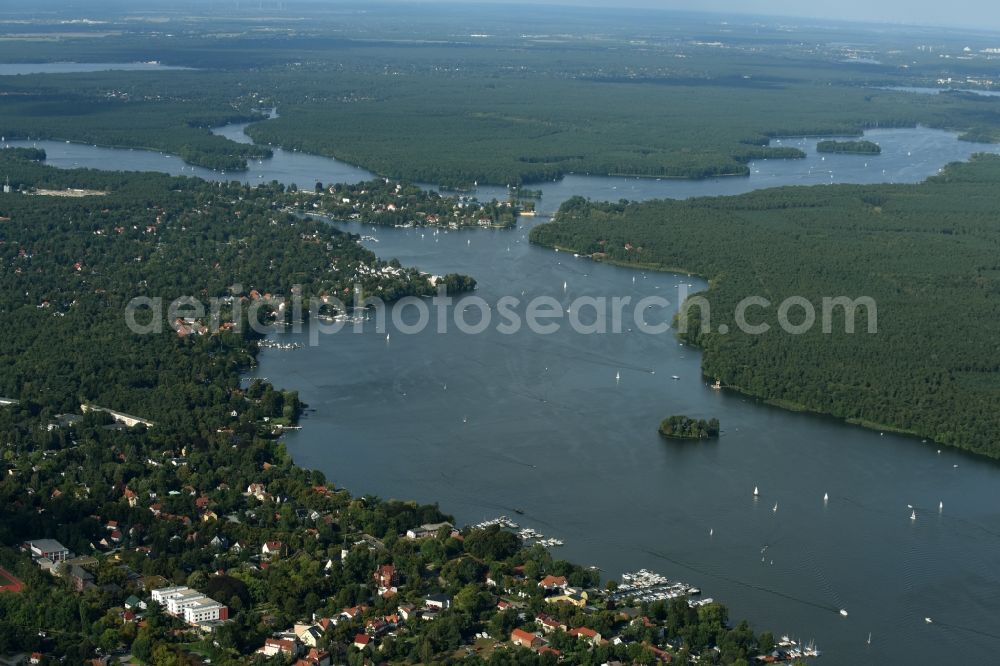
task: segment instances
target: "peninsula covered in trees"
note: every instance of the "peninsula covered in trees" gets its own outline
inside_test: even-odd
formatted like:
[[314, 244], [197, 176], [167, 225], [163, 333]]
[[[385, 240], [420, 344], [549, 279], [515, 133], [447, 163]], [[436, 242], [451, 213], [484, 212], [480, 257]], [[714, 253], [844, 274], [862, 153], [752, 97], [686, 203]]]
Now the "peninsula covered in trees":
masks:
[[[870, 427], [898, 430], [1000, 459], [1000, 378], [994, 353], [993, 322], [1000, 320], [1000, 305], [992, 295], [997, 283], [995, 247], [1000, 241], [994, 213], [1000, 206], [1000, 157], [981, 154], [968, 163], [952, 163], [939, 174], [918, 185], [834, 185], [822, 187], [783, 187], [731, 197], [609, 203], [591, 202], [579, 197], [566, 201], [552, 222], [533, 228], [530, 238], [535, 243], [572, 250], [602, 261], [689, 271], [709, 278], [710, 313], [695, 305], [687, 310], [686, 341], [703, 347], [703, 372], [730, 387], [780, 406], [829, 414]], [[804, 296], [814, 307], [817, 323], [802, 334], [786, 334], [776, 317], [779, 304], [789, 296]], [[751, 308], [750, 324], [768, 324], [766, 334], [742, 333], [733, 316], [745, 297], [766, 292], [770, 307]], [[829, 332], [822, 325], [823, 297], [847, 296], [849, 303], [828, 310]], [[861, 295], [872, 298], [875, 308], [853, 302]]]
[[846, 141], [824, 140], [817, 143], [817, 152], [824, 153], [844, 153], [855, 154], [876, 155], [881, 153], [881, 147], [876, 143], [868, 140]]
[[698, 440], [718, 437], [720, 430], [719, 420], [715, 418], [707, 419], [695, 419], [682, 415], [674, 415], [663, 420], [659, 427], [659, 433], [665, 437], [676, 439]]
[[464, 227], [510, 228], [516, 225], [516, 218], [523, 210], [534, 210], [534, 202], [519, 202], [513, 197], [505, 201], [492, 200], [484, 203], [472, 196], [458, 195], [445, 195], [407, 183], [394, 182], [387, 179], [379, 179], [355, 184], [332, 184], [327, 186], [317, 181], [313, 192], [294, 190], [287, 194], [288, 205], [295, 210], [321, 213], [334, 219], [356, 221], [366, 224], [407, 227], [420, 226], [456, 229]]

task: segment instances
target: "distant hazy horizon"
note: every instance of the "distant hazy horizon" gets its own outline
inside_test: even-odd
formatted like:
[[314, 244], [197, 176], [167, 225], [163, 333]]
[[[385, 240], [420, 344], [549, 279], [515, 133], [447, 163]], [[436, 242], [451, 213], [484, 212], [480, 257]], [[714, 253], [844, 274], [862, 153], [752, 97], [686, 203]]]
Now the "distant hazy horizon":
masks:
[[[473, 0], [469, 3], [462, 0], [442, 0], [466, 5], [478, 3], [523, 5], [527, 4], [614, 8], [618, 7], [659, 9], [741, 15], [768, 15], [813, 19], [908, 25], [932, 27], [937, 26], [978, 30], [1000, 31], [1000, 5], [993, 0], [952, 0], [948, 3], [928, 0], [840, 0], [834, 5], [820, 5], [791, 0], [625, 0], [616, 3], [605, 0]], [[408, 0], [415, 3], [423, 0]]]
[[997, 33], [1000, 42], [1000, 4], [993, 0], [953, 0], [946, 2], [927, 0], [840, 0], [836, 4], [822, 5], [794, 0], [88, 0], [37, 0], [29, 5], [14, 5], [0, 9], [0, 16], [29, 15], [34, 11], [52, 11], [88, 13], [98, 8], [113, 12], [168, 7], [174, 10], [211, 7], [217, 10], [226, 7], [282, 6], [286, 10], [298, 5], [354, 6], [370, 4], [375, 5], [397, 2], [416, 5], [453, 4], [468, 7], [478, 4], [527, 6], [536, 5], [614, 9], [657, 9], [736, 16], [767, 16], [925, 27], [955, 28]]

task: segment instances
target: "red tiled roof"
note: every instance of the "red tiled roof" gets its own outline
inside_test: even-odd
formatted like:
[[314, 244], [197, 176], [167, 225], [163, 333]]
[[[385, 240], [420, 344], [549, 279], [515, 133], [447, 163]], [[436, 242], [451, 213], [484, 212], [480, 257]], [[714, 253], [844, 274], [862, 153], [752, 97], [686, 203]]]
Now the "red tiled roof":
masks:
[[539, 587], [557, 587], [566, 585], [566, 578], [563, 576], [558, 576], [546, 575], [539, 583]]
[[521, 641], [529, 644], [541, 638], [535, 634], [519, 629], [514, 629], [511, 634], [511, 641]]
[[286, 651], [293, 654], [297, 649], [295, 641], [284, 639], [269, 638], [265, 640], [265, 646], [269, 645], [277, 648], [282, 651]]

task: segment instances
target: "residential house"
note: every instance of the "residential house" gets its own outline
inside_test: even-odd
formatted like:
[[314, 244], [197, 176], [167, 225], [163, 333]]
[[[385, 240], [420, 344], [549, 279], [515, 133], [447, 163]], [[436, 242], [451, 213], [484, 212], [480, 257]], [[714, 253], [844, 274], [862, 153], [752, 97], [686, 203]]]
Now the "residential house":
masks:
[[429, 609], [446, 610], [451, 606], [452, 599], [449, 595], [443, 594], [434, 594], [426, 597], [425, 600], [425, 607]]
[[131, 594], [124, 602], [124, 608], [131, 610], [138, 609], [143, 610], [147, 608], [147, 604], [136, 596]]
[[541, 647], [544, 643], [543, 639], [536, 634], [519, 629], [514, 629], [511, 634], [510, 640], [514, 645], [527, 648], [534, 649]]
[[354, 638], [353, 642], [353, 646], [359, 650], [363, 650], [370, 644], [371, 638], [366, 634], [358, 633]]
[[659, 648], [647, 641], [643, 641], [643, 646], [651, 651], [657, 661], [664, 663], [671, 663], [674, 657], [668, 652]]
[[301, 652], [301, 645], [296, 639], [280, 638], [272, 638], [265, 639], [264, 645], [256, 651], [264, 656], [271, 657], [280, 654], [290, 657], [298, 657]]
[[425, 524], [415, 528], [409, 529], [406, 534], [407, 538], [412, 539], [420, 539], [432, 537], [435, 537], [441, 528], [445, 527], [453, 529], [453, 526], [447, 522], [440, 522], [442, 523]]
[[283, 544], [279, 541], [267, 541], [262, 545], [261, 554], [266, 559], [277, 558], [282, 556], [283, 552]]
[[544, 614], [539, 614], [536, 618], [536, 623], [540, 625], [544, 633], [549, 633], [556, 630], [560, 630], [567, 631], [567, 625], [558, 620], [555, 619]]
[[260, 501], [265, 501], [270, 497], [266, 491], [266, 487], [265, 484], [259, 483], [251, 483], [247, 489], [246, 494], [254, 497]]
[[548, 597], [544, 600], [548, 603], [559, 604], [566, 604], [575, 606], [579, 608], [583, 608], [587, 605], [588, 595], [587, 591], [581, 591], [577, 589], [568, 587], [561, 592], [563, 593]]
[[372, 618], [367, 621], [365, 625], [365, 633], [373, 637], [376, 637], [390, 630], [390, 625], [382, 618]]
[[295, 632], [299, 639], [305, 646], [315, 648], [323, 637], [324, 633], [323, 629], [318, 625], [313, 625], [303, 629], [300, 633], [297, 627]]
[[381, 593], [381, 592], [394, 587], [398, 584], [399, 576], [393, 564], [386, 564], [379, 567], [374, 574], [374, 579]]
[[363, 606], [359, 606], [348, 608], [343, 609], [339, 617], [349, 621], [361, 616], [367, 607], [362, 605]]
[[331, 666], [331, 660], [330, 653], [324, 650], [320, 650], [316, 648], [311, 648], [306, 656], [299, 659], [295, 664], [295, 666]]
[[538, 587], [540, 587], [547, 591], [551, 591], [563, 589], [567, 586], [567, 579], [563, 576], [557, 576], [547, 575], [538, 583]]
[[77, 564], [70, 564], [67, 571], [67, 576], [76, 591], [81, 592], [89, 588], [94, 587], [94, 575]]
[[569, 630], [568, 635], [576, 637], [587, 641], [596, 646], [602, 642], [601, 634], [592, 629], [585, 627], [577, 627]]

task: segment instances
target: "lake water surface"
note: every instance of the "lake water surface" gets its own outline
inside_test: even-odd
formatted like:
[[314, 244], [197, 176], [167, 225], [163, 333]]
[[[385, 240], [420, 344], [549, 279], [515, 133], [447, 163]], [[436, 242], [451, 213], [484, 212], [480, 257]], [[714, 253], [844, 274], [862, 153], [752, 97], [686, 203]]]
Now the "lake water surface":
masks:
[[[256, 375], [299, 392], [310, 407], [301, 430], [284, 437], [295, 461], [358, 493], [438, 503], [464, 524], [503, 514], [567, 543], [555, 555], [601, 568], [609, 576], [645, 567], [691, 583], [730, 606], [733, 618], [749, 618], [756, 627], [816, 641], [832, 664], [951, 663], [956, 657], [988, 664], [1000, 648], [1000, 492], [1000, 468], [991, 462], [909, 439], [764, 406], [746, 398], [710, 389], [700, 374], [700, 354], [671, 337], [624, 330], [619, 334], [579, 335], [565, 326], [553, 335], [457, 332], [386, 336], [369, 324], [361, 335], [346, 331], [322, 339], [320, 346], [292, 351], [262, 350]], [[343, 229], [376, 237], [366, 244], [378, 254], [433, 273], [462, 272], [478, 278], [478, 295], [493, 303], [502, 296], [550, 295], [566, 305], [576, 296], [664, 296], [676, 303], [678, 284], [705, 285], [687, 276], [638, 272], [528, 245], [529, 220], [516, 230], [443, 232], [339, 225]], [[576, 193], [596, 199], [683, 197], [738, 193], [769, 186], [839, 182], [918, 182], [946, 164], [998, 146], [959, 143], [952, 134], [919, 128], [865, 133], [884, 148], [881, 156], [817, 155], [814, 138], [781, 141], [808, 150], [807, 159], [752, 163], [750, 178], [670, 181], [574, 176], [541, 185], [543, 212]], [[156, 170], [228, 180], [233, 177], [186, 166], [171, 156], [38, 141], [56, 166]], [[281, 150], [237, 179], [294, 182], [301, 186], [372, 177], [367, 172], [330, 160]], [[660, 418], [673, 413], [720, 418], [724, 432], [717, 443], [664, 442], [655, 431]], [[504, 195], [502, 188], [480, 188], [480, 196]], [[306, 333], [287, 333], [283, 339], [306, 341]], [[654, 315], [669, 321], [670, 310]]]

